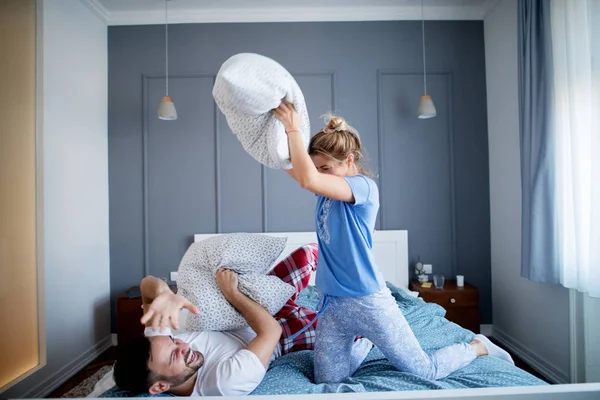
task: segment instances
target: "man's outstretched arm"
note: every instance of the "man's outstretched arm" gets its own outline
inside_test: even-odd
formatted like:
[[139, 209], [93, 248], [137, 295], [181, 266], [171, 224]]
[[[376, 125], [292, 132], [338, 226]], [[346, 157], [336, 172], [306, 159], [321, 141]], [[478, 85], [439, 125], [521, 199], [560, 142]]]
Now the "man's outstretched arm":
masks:
[[179, 326], [178, 319], [180, 310], [184, 308], [195, 314], [199, 313], [199, 309], [181, 295], [176, 295], [164, 281], [152, 276], [147, 276], [142, 281], [140, 285], [144, 314], [140, 322], [148, 326], [152, 326], [153, 330], [166, 328], [171, 326], [176, 330]]
[[161, 294], [166, 293], [170, 293], [174, 294], [166, 282], [153, 276], [146, 276], [141, 282], [140, 286], [142, 298], [143, 305], [149, 305]]

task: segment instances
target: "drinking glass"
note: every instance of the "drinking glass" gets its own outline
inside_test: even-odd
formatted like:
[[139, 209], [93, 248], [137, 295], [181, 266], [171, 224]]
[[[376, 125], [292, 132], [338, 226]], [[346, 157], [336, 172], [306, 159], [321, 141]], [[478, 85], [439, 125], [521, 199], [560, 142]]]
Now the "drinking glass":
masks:
[[443, 275], [438, 274], [433, 276], [434, 284], [437, 290], [438, 289], [442, 289], [444, 284], [445, 279]]

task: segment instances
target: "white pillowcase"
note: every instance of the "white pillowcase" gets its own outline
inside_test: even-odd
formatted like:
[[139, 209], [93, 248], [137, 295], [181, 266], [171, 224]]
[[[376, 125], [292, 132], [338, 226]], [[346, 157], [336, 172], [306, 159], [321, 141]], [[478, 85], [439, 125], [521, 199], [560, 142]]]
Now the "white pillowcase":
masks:
[[256, 234], [239, 233], [220, 235], [191, 245], [181, 261], [178, 271], [178, 292], [198, 307], [200, 311], [199, 315], [188, 314], [186, 324], [187, 331], [203, 331], [207, 330], [220, 331], [240, 329], [248, 326], [247, 322], [225, 298], [216, 281], [216, 272], [219, 267], [230, 269], [240, 274], [238, 278], [240, 291], [264, 307], [273, 315], [279, 311], [295, 291], [294, 287], [282, 281], [278, 277], [266, 275], [285, 247], [287, 238]]
[[254, 159], [270, 168], [281, 169], [290, 169], [291, 165], [287, 137], [282, 123], [272, 114], [271, 110], [279, 106], [283, 98], [292, 103], [302, 120], [300, 130], [305, 146], [308, 147], [310, 136], [310, 123], [304, 97], [297, 83], [289, 72], [282, 66], [268, 57], [251, 53], [241, 53], [231, 57], [222, 65], [217, 75], [213, 89], [213, 96], [218, 107], [225, 116], [229, 126], [244, 148]]
[[400, 285], [399, 289], [403, 291], [407, 294], [412, 297], [419, 297], [419, 292], [413, 291], [405, 287], [401, 286]]

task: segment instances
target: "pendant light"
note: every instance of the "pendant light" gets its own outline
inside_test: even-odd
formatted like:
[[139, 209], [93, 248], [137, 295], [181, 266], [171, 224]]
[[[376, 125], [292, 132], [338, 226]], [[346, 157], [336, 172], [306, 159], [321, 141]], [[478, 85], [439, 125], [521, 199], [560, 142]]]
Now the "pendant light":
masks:
[[426, 71], [426, 62], [425, 39], [424, 16], [424, 11], [423, 0], [421, 0], [422, 18], [422, 36], [423, 58], [424, 80], [424, 95], [421, 97], [418, 109], [418, 118], [425, 119], [432, 118], [436, 116], [436, 110], [433, 102], [430, 95], [427, 94]]
[[168, 56], [168, 2], [171, 0], [165, 0], [165, 61], [166, 69], [165, 80], [166, 84], [165, 91], [165, 95], [163, 97], [158, 110], [158, 115], [159, 119], [166, 120], [177, 120], [177, 112], [174, 104], [171, 97], [169, 95], [168, 88], [169, 90], [168, 79], [168, 67], [169, 63]]

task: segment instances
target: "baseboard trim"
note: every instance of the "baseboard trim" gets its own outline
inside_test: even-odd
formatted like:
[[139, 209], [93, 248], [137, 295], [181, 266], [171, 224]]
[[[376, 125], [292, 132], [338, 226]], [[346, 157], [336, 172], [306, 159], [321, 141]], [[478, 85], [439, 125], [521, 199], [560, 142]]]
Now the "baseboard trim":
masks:
[[533, 353], [517, 340], [512, 337], [501, 330], [494, 326], [493, 329], [493, 338], [510, 351], [528, 364], [552, 383], [561, 384], [565, 384], [570, 383], [570, 379], [567, 373], [559, 371], [550, 363], [537, 355]]
[[73, 376], [101, 354], [113, 346], [112, 341], [112, 335], [108, 335], [86, 351], [80, 356], [35, 386], [21, 397], [24, 398], [44, 398]]
[[485, 336], [488, 337], [494, 336], [493, 335], [493, 326], [490, 324], [483, 324], [481, 325], [480, 326], [480, 333]]

